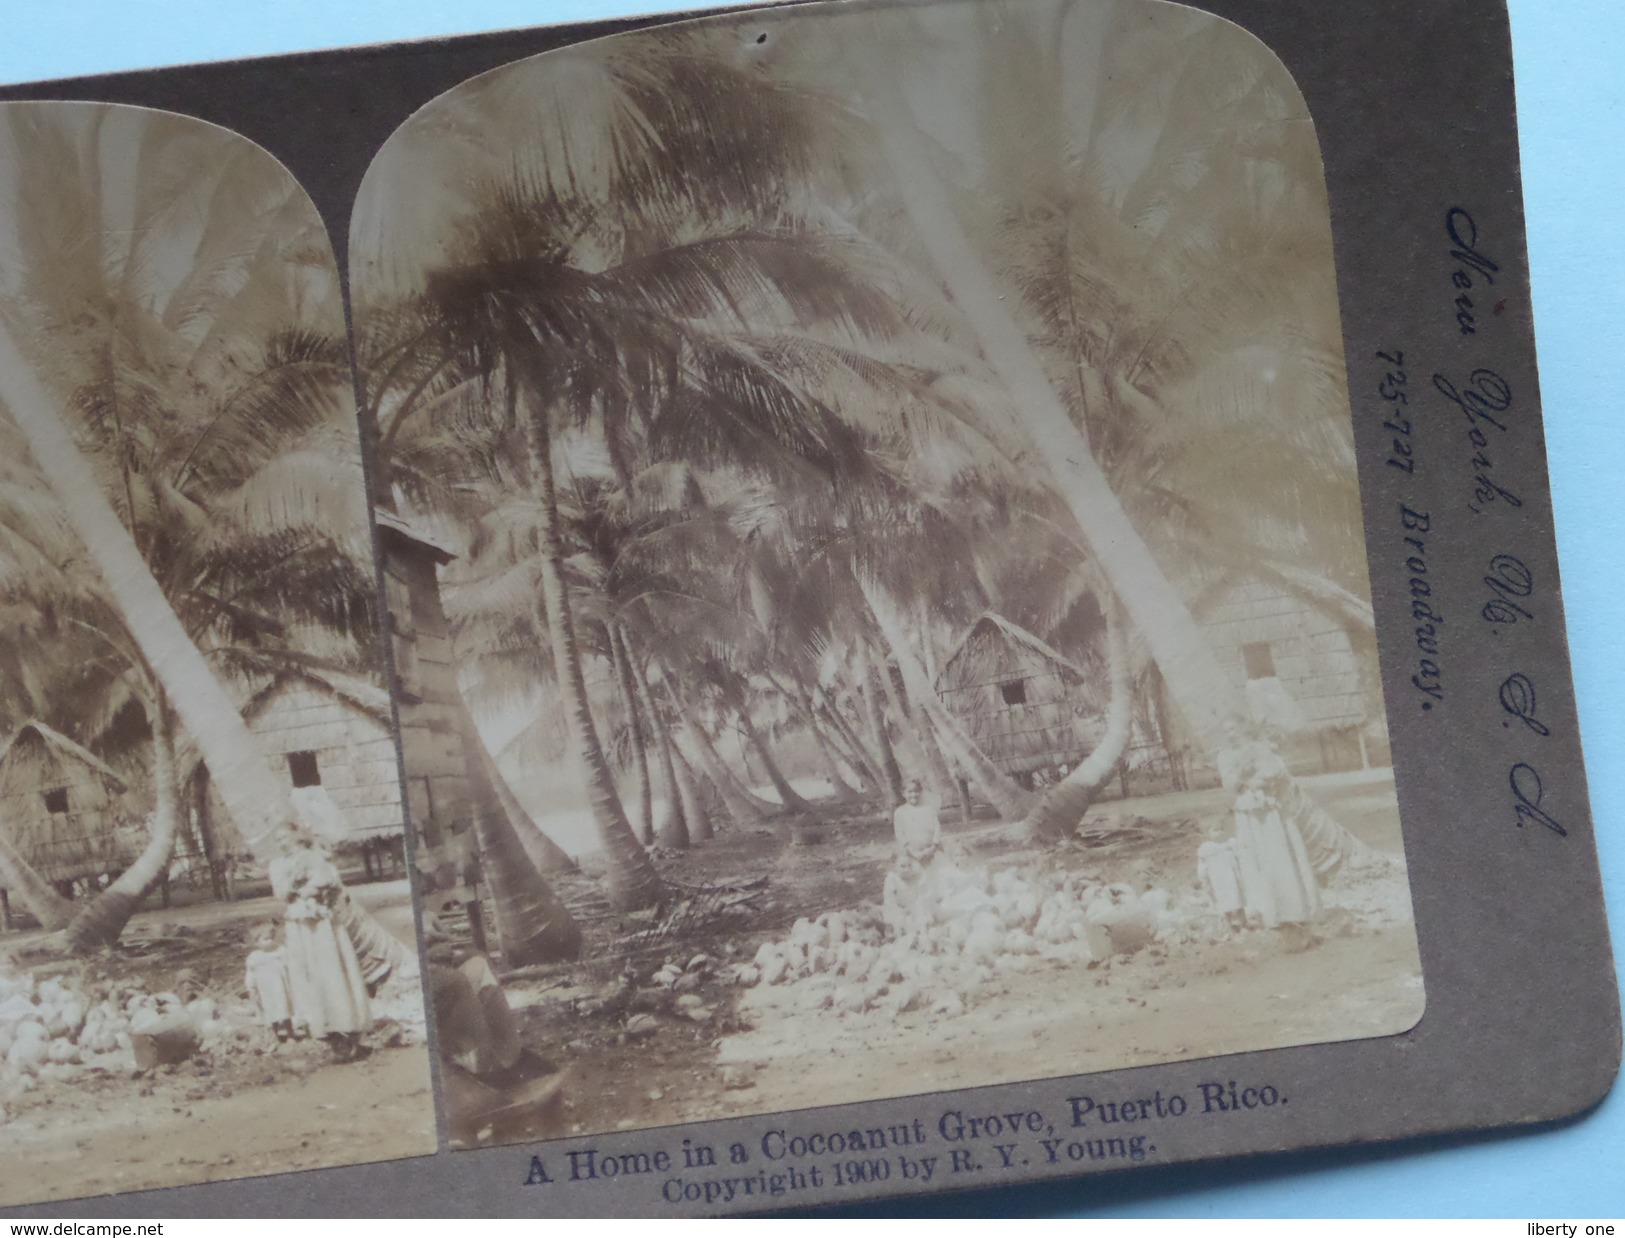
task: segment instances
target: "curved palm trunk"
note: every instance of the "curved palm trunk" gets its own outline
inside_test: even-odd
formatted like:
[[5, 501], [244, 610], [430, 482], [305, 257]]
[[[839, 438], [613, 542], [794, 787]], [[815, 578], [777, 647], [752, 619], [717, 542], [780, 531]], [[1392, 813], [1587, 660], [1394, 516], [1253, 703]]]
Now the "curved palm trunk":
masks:
[[795, 812], [810, 808], [809, 804], [791, 785], [776, 763], [768, 746], [750, 716], [748, 708], [740, 708], [737, 715], [747, 740], [762, 762], [763, 769], [780, 798], [782, 806]]
[[222, 867], [218, 844], [210, 817], [209, 796], [209, 781], [206, 766], [200, 765], [195, 769], [190, 785], [193, 798], [192, 812], [201, 849], [209, 869], [211, 893], [216, 901], [226, 901], [226, 891], [222, 878]]
[[656, 831], [656, 838], [660, 845], [672, 849], [687, 850], [693, 841], [687, 807], [684, 802], [674, 762], [670, 738], [663, 728], [656, 734], [666, 800], [660, 823]]
[[[608, 627], [612, 665], [627, 713], [630, 744], [632, 750], [638, 818], [642, 826], [642, 839], [646, 846], [654, 837], [656, 832], [652, 805], [652, 780], [646, 742], [641, 717], [641, 699], [635, 688], [628, 644], [618, 625], [611, 622]], [[651, 718], [651, 727], [658, 724]]]
[[583, 934], [561, 899], [543, 874], [575, 870], [574, 861], [535, 824], [513, 793], [481, 737], [465, 699], [457, 693], [456, 718], [473, 803], [475, 832], [484, 878], [489, 887], [500, 952], [510, 968], [578, 958]]
[[910, 760], [933, 797], [939, 804], [945, 803], [953, 778], [942, 758], [938, 741], [928, 723], [910, 704], [912, 695], [898, 688], [891, 676], [889, 668], [883, 665], [876, 670], [882, 687]]
[[730, 816], [739, 827], [750, 829], [769, 827], [769, 818], [761, 802], [746, 793], [738, 781], [722, 762], [701, 729], [684, 720], [680, 724], [678, 749], [706, 778], [722, 799]]
[[[854, 60], [867, 64], [864, 93], [876, 123], [874, 127], [913, 229], [1001, 382], [1023, 415], [1020, 430], [1052, 477], [1056, 493], [1067, 504], [1090, 551], [1151, 652], [1178, 707], [1225, 770], [1232, 723], [1247, 720], [1237, 692], [1220, 667], [1178, 590], [1173, 586], [1126, 513], [988, 271], [965, 232], [908, 115], [908, 104], [872, 48], [850, 45]], [[1321, 833], [1336, 835], [1339, 850], [1353, 850], [1357, 843], [1342, 826], [1323, 813], [1314, 823]], [[1282, 811], [1297, 816], [1302, 806], [1282, 802]]]
[[681, 754], [668, 739], [677, 786], [677, 791], [683, 810], [684, 817], [689, 826], [690, 839], [692, 843], [701, 843], [709, 840], [715, 833], [713, 819], [717, 808], [704, 802], [693, 771]]
[[941, 737], [929, 723], [928, 717], [925, 726], [930, 756], [941, 780], [944, 797], [942, 803], [945, 807], [948, 802], [946, 796], [951, 792], [958, 804], [962, 823], [970, 818], [964, 782], [959, 776], [947, 755]]
[[986, 756], [941, 703], [914, 654], [893, 607], [876, 583], [867, 579], [859, 579], [860, 589], [903, 675], [905, 687], [924, 709], [950, 759], [960, 767], [1006, 821], [1023, 820], [1032, 797], [1001, 770]]
[[831, 735], [819, 713], [809, 709], [807, 723], [832, 775], [837, 795], [842, 798], [858, 798], [864, 796], [873, 783], [864, 767], [844, 753], [836, 739]]
[[492, 909], [503, 959], [510, 968], [573, 959], [580, 955], [583, 934], [561, 899], [538, 874], [515, 829], [498, 802], [476, 794], [474, 825], [484, 874], [491, 891]]
[[820, 731], [824, 736], [826, 746], [847, 773], [847, 780], [856, 795], [870, 794], [885, 783], [883, 774], [868, 753], [857, 747], [856, 737], [833, 720], [832, 711], [820, 707], [816, 715]]
[[660, 906], [665, 894], [663, 883], [626, 817], [590, 711], [570, 600], [560, 572], [565, 556], [560, 538], [556, 487], [546, 409], [535, 408], [530, 419], [532, 445], [536, 458], [536, 475], [541, 487], [543, 553], [541, 557], [542, 594], [557, 678], [564, 695], [567, 719], [577, 756], [586, 777], [589, 800], [600, 842], [608, 864], [607, 883], [610, 902], [620, 912]]
[[[482, 778], [510, 821], [521, 845], [537, 871], [544, 876], [579, 871], [577, 862], [539, 826], [520, 802], [476, 731], [472, 748], [477, 783]], [[476, 785], [476, 796], [483, 790]]]
[[1115, 601], [1105, 606], [1109, 696], [1104, 733], [1093, 751], [1062, 780], [1049, 789], [1032, 809], [1026, 823], [1035, 842], [1055, 843], [1071, 835], [1121, 762], [1131, 732], [1132, 702], [1127, 646]]
[[945, 794], [957, 788], [960, 781], [956, 775], [942, 745], [941, 739], [927, 717], [924, 724], [928, 755]]
[[886, 786], [887, 780], [881, 764], [869, 751], [853, 728], [840, 713], [833, 700], [820, 707], [820, 715], [828, 724], [835, 738], [841, 741], [841, 753], [851, 768], [860, 775], [860, 780], [864, 785], [859, 789], [868, 792], [877, 791]]
[[860, 681], [857, 694], [864, 720], [874, 739], [880, 754], [880, 769], [883, 787], [889, 794], [892, 805], [903, 801], [903, 779], [876, 696], [874, 679], [871, 673], [866, 649], [860, 644], [857, 656], [857, 672]]
[[[455, 698], [455, 719], [471, 793], [474, 831], [484, 879], [489, 890], [498, 946], [509, 968], [579, 958], [582, 932], [543, 873], [574, 870], [574, 861], [540, 830], [516, 798], [481, 737], [465, 698], [458, 692]], [[346, 919], [360, 909], [348, 898], [344, 906]]]
[[709, 736], [700, 728], [696, 728], [700, 743], [712, 759], [711, 775], [728, 786], [736, 797], [751, 805], [764, 820], [776, 817], [783, 811], [783, 805], [759, 796], [740, 774], [734, 770]]
[[681, 733], [689, 739], [701, 756], [704, 770], [711, 779], [726, 795], [730, 810], [753, 826], [765, 825], [782, 810], [782, 806], [760, 797], [735, 773], [702, 727], [687, 722], [681, 711], [681, 704], [667, 680], [668, 694], [679, 717], [684, 719]]
[[635, 668], [630, 668], [628, 687], [635, 702], [648, 719], [656, 739], [666, 798], [661, 820], [654, 830], [655, 839], [660, 845], [673, 849], [687, 849], [694, 842], [710, 837], [712, 831], [704, 818], [697, 801], [685, 793], [680, 777], [670, 732], [655, 708], [652, 692], [642, 674]]
[[898, 741], [895, 746], [906, 758], [913, 777], [919, 778], [932, 798], [940, 805], [948, 790], [948, 782], [939, 772], [931, 757], [932, 738], [921, 730], [917, 714], [909, 709], [907, 696], [894, 681], [889, 666], [882, 663], [876, 670], [891, 717], [895, 719]]
[[1342, 869], [1352, 870], [1390, 867], [1394, 861], [1373, 849], [1351, 833], [1314, 801], [1295, 779], [1289, 779], [1278, 795], [1286, 814], [1299, 826], [1311, 864], [1319, 878], [1325, 878]]
[[[273, 857], [275, 830], [294, 815], [287, 791], [153, 577], [130, 534], [107, 501], [91, 468], [80, 454], [51, 399], [5, 325], [0, 322], [0, 394], [65, 515], [102, 578], [115, 607], [167, 701], [209, 765], [227, 809], [255, 860], [263, 866]], [[417, 955], [381, 929], [377, 945], [387, 953], [383, 963], [401, 976], [418, 974]]]
[[805, 724], [813, 739], [823, 761], [837, 798], [848, 799], [861, 794], [861, 788], [853, 783], [852, 776], [855, 772], [846, 767], [846, 763], [825, 734], [815, 714], [803, 708]]
[[143, 900], [157, 887], [167, 873], [179, 832], [181, 808], [174, 745], [173, 719], [161, 699], [148, 710], [152, 741], [154, 804], [149, 841], [131, 866], [78, 912], [65, 930], [65, 939], [72, 953], [85, 954], [114, 944]]
[[73, 920], [76, 909], [72, 902], [61, 897], [46, 879], [41, 876], [16, 849], [0, 823], [0, 886], [18, 899], [45, 930], [54, 931], [63, 928]]
[[859, 794], [848, 778], [849, 771], [843, 770], [844, 762], [823, 731], [804, 685], [796, 675], [794, 692], [788, 692], [774, 679], [775, 684], [794, 705], [811, 735], [828, 772], [835, 796], [839, 798], [846, 798]]
[[980, 748], [939, 701], [933, 695], [926, 704], [926, 713], [947, 756], [1005, 820], [1015, 821], [1024, 817], [1032, 797], [992, 761]]

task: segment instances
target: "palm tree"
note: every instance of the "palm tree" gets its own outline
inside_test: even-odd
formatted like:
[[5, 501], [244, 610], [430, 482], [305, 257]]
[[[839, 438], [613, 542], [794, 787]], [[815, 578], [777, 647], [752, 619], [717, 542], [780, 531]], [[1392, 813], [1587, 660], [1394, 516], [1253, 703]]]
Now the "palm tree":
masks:
[[1022, 410], [1022, 425], [1098, 562], [1149, 643], [1178, 702], [1199, 733], [1219, 748], [1224, 722], [1233, 714], [1231, 687], [1209, 653], [1182, 597], [1161, 571], [1152, 553], [1119, 504], [1087, 443], [1053, 389], [1038, 357], [1003, 302], [1002, 292], [955, 213], [950, 195], [911, 133], [918, 127], [907, 116], [903, 99], [869, 51], [852, 48], [868, 64], [866, 96], [875, 115], [875, 131], [893, 171], [897, 189], [918, 236], [1004, 386]]
[[0, 395], [105, 583], [113, 604], [159, 682], [174, 699], [174, 708], [216, 772], [228, 808], [255, 854], [267, 860], [274, 831], [293, 815], [284, 786], [275, 778], [233, 703], [192, 641], [145, 564], [134, 541], [102, 493], [99, 480], [73, 442], [51, 397], [14, 341], [10, 328], [0, 323]]
[[[134, 907], [166, 870], [179, 817], [174, 764], [177, 720], [200, 749], [247, 844], [265, 860], [272, 830], [291, 812], [285, 793], [251, 740], [219, 679], [298, 655], [305, 632], [324, 628], [354, 659], [365, 660], [372, 640], [371, 587], [359, 458], [347, 415], [344, 347], [319, 328], [337, 311], [336, 287], [315, 212], [287, 174], [255, 148], [199, 122], [98, 105], [8, 105], [6, 135], [19, 173], [1, 272], [9, 292], [0, 341], [6, 372], [0, 391], [54, 510], [50, 520], [7, 521], [13, 542], [31, 537], [46, 551], [55, 521], [75, 545], [40, 587], [60, 585], [68, 558], [90, 564], [79, 580], [80, 623], [124, 663], [113, 684], [142, 704], [152, 745], [157, 808], [150, 845], [118, 882], [77, 916], [69, 937], [80, 948], [115, 938]], [[109, 143], [137, 151], [124, 184], [108, 173]], [[378, 936], [372, 942], [405, 971], [411, 965], [399, 945]]]
[[1134, 704], [1127, 642], [1115, 599], [1107, 599], [1104, 608], [1108, 696], [1104, 732], [1087, 757], [1046, 792], [1026, 815], [1027, 826], [1035, 840], [1047, 843], [1062, 840], [1076, 830], [1088, 809], [1101, 794], [1124, 756], [1132, 727]]
[[[474, 374], [501, 413], [493, 420], [511, 458], [523, 441], [524, 468], [516, 470], [533, 492], [538, 520], [540, 592], [558, 680], [564, 687], [578, 760], [585, 772], [617, 903], [628, 909], [659, 900], [659, 884], [625, 817], [587, 700], [574, 606], [567, 588], [560, 508], [560, 441], [577, 426], [600, 425], [611, 460], [625, 460], [648, 448], [706, 457], [725, 451], [741, 456], [743, 467], [781, 472], [814, 468], [841, 473], [860, 467], [856, 436], [835, 413], [760, 361], [730, 330], [745, 331], [762, 311], [800, 319], [819, 317], [885, 323], [893, 313], [880, 296], [857, 289], [841, 254], [782, 236], [749, 230], [639, 255], [602, 271], [584, 271], [554, 235], [571, 216], [568, 203], [531, 202], [504, 191], [471, 227], [468, 241], [452, 263], [431, 278], [417, 320], [439, 323], [409, 338], [414, 353], [434, 357], [442, 372]], [[397, 409], [381, 441], [397, 440], [407, 412]], [[387, 349], [373, 368], [387, 368]]]
[[[866, 65], [864, 99], [901, 204], [934, 271], [941, 278], [984, 356], [1021, 412], [1020, 428], [1077, 524], [1093, 560], [1147, 642], [1170, 691], [1197, 732], [1215, 753], [1226, 749], [1231, 720], [1245, 716], [1237, 696], [1208, 649], [1181, 596], [1115, 492], [1087, 436], [1058, 390], [1055, 380], [1006, 301], [1005, 288], [973, 240], [909, 113], [909, 105], [871, 43], [847, 45], [854, 62]], [[1121, 398], [1142, 405], [1147, 399], [1120, 382], [1110, 388]]]
[[[653, 461], [689, 460], [730, 474], [731, 484], [769, 483], [780, 504], [815, 481], [843, 496], [874, 482], [875, 452], [908, 451], [910, 419], [923, 419], [914, 440], [943, 445], [942, 422], [979, 441], [945, 472], [997, 506], [1023, 471], [1048, 474], [1047, 499], [1080, 534], [1113, 693], [1105, 742], [1040, 816], [1044, 831], [1094, 793], [1121, 753], [1129, 702], [1119, 619], [1142, 633], [1176, 700], [1216, 748], [1240, 703], [1203, 643], [1180, 590], [1203, 523], [1246, 527], [1255, 546], [1312, 523], [1296, 497], [1249, 521], [1224, 518], [1210, 468], [1226, 410], [1196, 407], [1196, 393], [1226, 389], [1211, 359], [1236, 355], [1242, 327], [1268, 335], [1254, 290], [1225, 306], [1213, 300], [1230, 253], [1196, 262], [1218, 225], [1191, 217], [1175, 177], [1138, 168], [1117, 198], [1093, 190], [1090, 143], [1119, 107], [1091, 72], [1041, 106], [1059, 173], [1021, 214], [1036, 245], [999, 240], [1010, 219], [983, 220], [946, 192], [941, 158], [909, 118], [910, 103], [877, 65], [862, 93], [874, 142], [866, 196], [839, 182], [865, 160], [841, 143], [864, 122], [835, 96], [785, 88], [824, 71], [810, 50], [799, 68], [754, 70], [722, 32], [590, 47], [494, 75], [440, 118], [467, 136], [483, 126], [507, 143], [517, 114], [546, 134], [498, 174], [485, 156], [458, 149], [497, 191], [456, 191], [434, 260], [391, 278], [408, 293], [374, 365], [383, 438], [411, 467], [414, 423], [495, 427], [491, 442], [527, 440], [528, 484], [542, 495], [552, 580], [545, 617], [561, 684], [585, 656], [573, 599], [559, 495], [580, 481], [574, 443], [591, 440], [620, 486]], [[730, 584], [721, 573], [689, 581], [693, 603], [661, 603], [685, 637], [659, 651], [678, 666], [659, 678], [733, 721], [771, 765], [752, 695], [791, 671], [818, 682], [814, 644], [896, 663], [903, 685], [865, 670], [841, 691], [867, 719], [872, 772], [887, 775], [889, 704], [901, 741], [927, 715], [926, 760], [939, 744], [1013, 814], [1026, 804], [960, 735], [931, 692], [929, 632], [900, 618], [976, 590], [902, 581], [859, 559], [845, 567], [845, 597], [861, 600], [868, 624], [785, 613], [782, 580], [832, 556], [796, 531], [771, 530]], [[1256, 258], [1292, 209], [1257, 142], [1240, 161], [1191, 150], [1190, 126], [1163, 119], [1161, 165], [1202, 169], [1204, 193], [1273, 204], [1246, 241]], [[748, 96], [793, 111], [797, 141], [751, 155], [756, 176], [748, 187], [706, 147], [716, 117]], [[1126, 216], [1151, 217], [1183, 256], [1136, 305], [1129, 271], [1147, 257], [1124, 242]], [[1061, 43], [1089, 42], [1094, 58], [1124, 54], [1108, 9], [1092, 29], [1072, 5], [1052, 10]], [[881, 288], [908, 304], [911, 358], [885, 357], [873, 337], [897, 324], [865, 303]], [[709, 746], [707, 733], [682, 719], [684, 750], [749, 812], [759, 811]], [[1188, 62], [1174, 94], [1186, 115], [1212, 93], [1199, 58], [1216, 52], [1193, 33], [1178, 49]], [[1220, 126], [1274, 106], [1268, 84], [1218, 114]], [[566, 80], [602, 105], [589, 123], [562, 102]], [[998, 205], [1006, 177], [982, 151], [982, 198]], [[584, 690], [567, 692], [580, 737], [593, 722]], [[1228, 338], [1181, 311], [1189, 300], [1233, 330]], [[615, 788], [606, 761], [594, 791], [612, 817]], [[1213, 432], [1195, 449], [1172, 426], [1194, 420]], [[1287, 443], [1318, 469], [1325, 443]], [[375, 229], [361, 263], [390, 263]], [[951, 558], [986, 593], [974, 555]], [[983, 112], [1006, 119], [1022, 110], [997, 101]], [[460, 328], [445, 334], [445, 307], [456, 305]], [[701, 219], [692, 195], [707, 194], [712, 217]], [[1344, 477], [1346, 458], [1321, 470]]]
[[[645, 694], [639, 691], [624, 634], [616, 624], [609, 622], [604, 627], [610, 657], [626, 720], [624, 728], [636, 785], [637, 819], [642, 828], [642, 840], [646, 847], [654, 842], [656, 833], [653, 805], [653, 790], [644, 719]], [[675, 786], [668, 777], [667, 787], [668, 803], [666, 815], [668, 822], [673, 816], [671, 805], [676, 798]], [[687, 846], [685, 822], [682, 845]], [[680, 802], [677, 806], [677, 816], [682, 815]]]

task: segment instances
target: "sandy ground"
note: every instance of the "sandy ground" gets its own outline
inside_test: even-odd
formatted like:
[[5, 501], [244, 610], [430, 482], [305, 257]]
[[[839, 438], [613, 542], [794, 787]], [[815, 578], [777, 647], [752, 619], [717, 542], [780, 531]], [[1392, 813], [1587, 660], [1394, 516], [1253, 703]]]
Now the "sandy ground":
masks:
[[247, 1071], [219, 1070], [189, 1063], [145, 1081], [60, 1091], [49, 1107], [17, 1118], [4, 1129], [6, 1175], [0, 1183], [0, 1203], [15, 1204], [289, 1172], [296, 1170], [432, 1154], [437, 1146], [426, 1050], [419, 1047], [379, 1051], [361, 1063], [333, 1066], [312, 1055], [301, 1061], [261, 1059]]
[[[143, 1074], [95, 1075], [39, 1087], [7, 1106], [10, 1119], [0, 1129], [0, 1204], [18, 1204], [431, 1154], [437, 1147], [428, 1054], [423, 1043], [378, 1048], [369, 1058], [350, 1064], [334, 1064], [324, 1047], [306, 1044], [276, 1047], [268, 1039], [223, 1056], [201, 1056]], [[277, 913], [270, 899], [142, 912], [127, 930], [128, 958], [94, 962], [103, 973], [150, 976], [160, 986], [185, 968], [202, 989], [223, 1002], [235, 1000], [242, 978], [241, 926]], [[352, 892], [404, 941], [413, 941], [412, 913], [405, 881], [352, 887]], [[31, 937], [18, 934], [0, 941], [7, 953], [28, 945]]]
[[921, 1013], [832, 1016], [815, 1021], [797, 1013], [784, 990], [757, 990], [749, 1008], [754, 1030], [728, 1038], [718, 1050], [718, 1062], [750, 1068], [754, 1089], [728, 1093], [720, 1114], [826, 1105], [835, 1094], [848, 1101], [1099, 1071], [1297, 1044], [1395, 1033], [1413, 1026], [1421, 1014], [1422, 992], [1412, 936], [1405, 930], [1390, 929], [1368, 936], [1330, 939], [1301, 953], [1287, 953], [1277, 935], [1259, 933], [1241, 945], [1204, 946], [1179, 952], [1147, 951], [1092, 972], [1042, 964], [1023, 974], [1001, 976], [985, 990], [979, 1003], [952, 1017]]
[[[1403, 871], [1327, 891], [1329, 912], [1309, 946], [1262, 929], [1142, 952], [1091, 966], [1030, 960], [998, 970], [958, 1015], [807, 1010], [794, 985], [737, 989], [720, 977], [698, 990], [715, 1015], [699, 1026], [678, 1016], [639, 980], [668, 962], [683, 966], [699, 952], [717, 959], [719, 976], [786, 932], [795, 918], [876, 901], [891, 854], [889, 825], [872, 816], [834, 822], [824, 846], [794, 847], [766, 834], [726, 835], [662, 865], [668, 879], [696, 886], [771, 877], [744, 920], [679, 931], [663, 942], [627, 945], [626, 927], [595, 922], [589, 962], [520, 977], [509, 987], [515, 1004], [524, 1007], [526, 1041], [567, 1075], [567, 1126], [550, 1134], [592, 1133], [1097, 1071], [1264, 1048], [1397, 1033], [1415, 1025], [1423, 1010], [1422, 980]], [[1099, 805], [1085, 822], [1085, 842], [1041, 858], [996, 822], [947, 823], [961, 852], [982, 864], [1052, 863], [1143, 886], [1164, 886], [1195, 898], [1195, 856], [1203, 822], [1226, 813], [1224, 792], [1204, 791]], [[1400, 855], [1399, 823], [1388, 770], [1304, 779], [1309, 791], [1365, 842], [1395, 858]], [[643, 1039], [627, 1036], [628, 1021], [639, 1010], [655, 1014], [659, 1030]]]

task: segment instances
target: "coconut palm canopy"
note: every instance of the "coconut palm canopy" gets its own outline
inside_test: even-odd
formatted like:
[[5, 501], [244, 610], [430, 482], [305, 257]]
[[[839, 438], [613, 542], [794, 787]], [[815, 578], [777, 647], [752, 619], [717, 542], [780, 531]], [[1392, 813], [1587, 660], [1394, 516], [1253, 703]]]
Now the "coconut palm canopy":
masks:
[[1157, 661], [1174, 700], [1208, 744], [1245, 706], [1185, 606], [1214, 561], [1265, 563], [1359, 606], [1367, 586], [1325, 194], [1312, 123], [1288, 74], [1250, 35], [1207, 15], [1158, 4], [1048, 2], [877, 8], [838, 22], [783, 13], [619, 38], [526, 60], [472, 80], [422, 110], [389, 140], [365, 178], [352, 223], [352, 268], [369, 416], [379, 425], [381, 501], [461, 527], [463, 555], [443, 575], [468, 689], [511, 736], [513, 710], [558, 700], [606, 848], [636, 865], [628, 839], [663, 739], [722, 783], [711, 749], [727, 735], [758, 759], [775, 798], [792, 802], [774, 745], [805, 749], [792, 763], [851, 786], [891, 781], [896, 759], [1000, 787], [939, 707], [930, 679], [975, 616], [997, 610], [1107, 691], [1104, 615], [1119, 598], [1133, 647]]
[[[76, 415], [80, 445], [98, 470], [103, 488], [195, 639], [205, 644], [222, 669], [264, 669], [283, 650], [360, 665], [371, 636], [367, 525], [336, 274], [319, 219], [292, 178], [262, 152], [223, 130], [159, 113], [91, 105], [6, 106], [0, 167], [0, 278], [7, 321], [53, 392]], [[60, 643], [45, 638], [57, 626], [91, 644], [82, 668], [127, 669], [132, 649], [111, 632], [104, 600], [58, 504], [9, 422], [0, 421], [6, 439], [2, 569], [17, 590], [33, 590], [41, 652]]]
[[[291, 176], [263, 151], [228, 131], [175, 115], [106, 105], [12, 103], [0, 108], [0, 310], [10, 370], [0, 428], [0, 567], [10, 622], [0, 638], [0, 719], [41, 718], [128, 773], [154, 826], [146, 851], [109, 893], [125, 917], [164, 870], [177, 828], [175, 752], [187, 741], [208, 752], [215, 786], [246, 824], [276, 812], [277, 783], [257, 783], [263, 755], [228, 739], [242, 726], [233, 697], [291, 666], [315, 665], [378, 679], [370, 540], [337, 271], [318, 214]], [[115, 915], [95, 931], [110, 940], [123, 922]]]
[[[1215, 640], [1191, 604], [1206, 582], [1225, 571], [1313, 594], [1348, 629], [1351, 650], [1370, 611], [1325, 186], [1304, 101], [1279, 61], [1237, 27], [1181, 7], [1142, 0], [946, 0], [932, 5], [801, 6], [650, 29], [552, 52], [472, 78], [416, 113], [386, 144], [368, 170], [350, 222], [361, 414], [378, 445], [373, 497], [390, 522], [434, 529], [441, 549], [404, 547], [387, 571], [397, 665], [428, 668], [402, 710], [407, 783], [425, 804], [456, 794], [460, 775], [441, 736], [455, 730], [495, 800], [529, 809], [574, 851], [596, 850], [591, 864], [623, 933], [662, 909], [690, 907], [686, 878], [749, 862], [782, 890], [816, 862], [791, 851], [831, 826], [888, 819], [904, 794], [955, 807], [975, 843], [1032, 846], [1047, 867], [1095, 804], [1156, 764], [1161, 785], [1183, 789], [1198, 762], [1238, 788], [1268, 768], [1276, 816], [1328, 872], [1361, 845], [1315, 807], [1250, 709], [1256, 692], [1231, 662], [1264, 657]], [[500, 927], [522, 899], [499, 888], [515, 850], [478, 837], [500, 931], [524, 962], [564, 958], [581, 936], [545, 949], [541, 915], [526, 936]], [[459, 871], [456, 839], [418, 838], [427, 870]], [[902, 862], [883, 881], [887, 928], [906, 944], [915, 930], [893, 915]], [[735, 832], [691, 867], [671, 855]], [[586, 924], [587, 940], [615, 949], [615, 933]]]

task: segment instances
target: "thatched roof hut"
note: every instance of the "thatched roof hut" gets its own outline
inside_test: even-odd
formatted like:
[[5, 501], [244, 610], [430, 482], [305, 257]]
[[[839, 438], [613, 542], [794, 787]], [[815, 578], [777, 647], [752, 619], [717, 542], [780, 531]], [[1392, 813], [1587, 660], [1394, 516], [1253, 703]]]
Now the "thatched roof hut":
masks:
[[[1384, 762], [1388, 757], [1374, 636], [1368, 633], [1369, 605], [1325, 582], [1300, 580], [1288, 570], [1219, 570], [1193, 592], [1191, 612], [1218, 662], [1251, 712], [1287, 731], [1284, 750], [1294, 769], [1304, 773]], [[974, 623], [944, 664], [937, 682], [938, 696], [987, 756], [1013, 777], [1078, 761], [1091, 750], [1101, 734], [1107, 693], [1105, 671], [1088, 669], [1005, 617], [989, 611]], [[1216, 782], [1216, 769], [1167, 699], [1154, 665], [1140, 679], [1122, 790], [1126, 794]]]
[[1094, 676], [1026, 629], [991, 611], [974, 622], [944, 663], [936, 684], [939, 697], [985, 755], [1011, 775], [1076, 761], [1092, 749], [1104, 709], [1104, 672]]
[[125, 783], [111, 768], [84, 747], [39, 721], [22, 725], [0, 750], [0, 825], [24, 859], [48, 881], [59, 882], [121, 871], [136, 857], [139, 842], [123, 830]]

